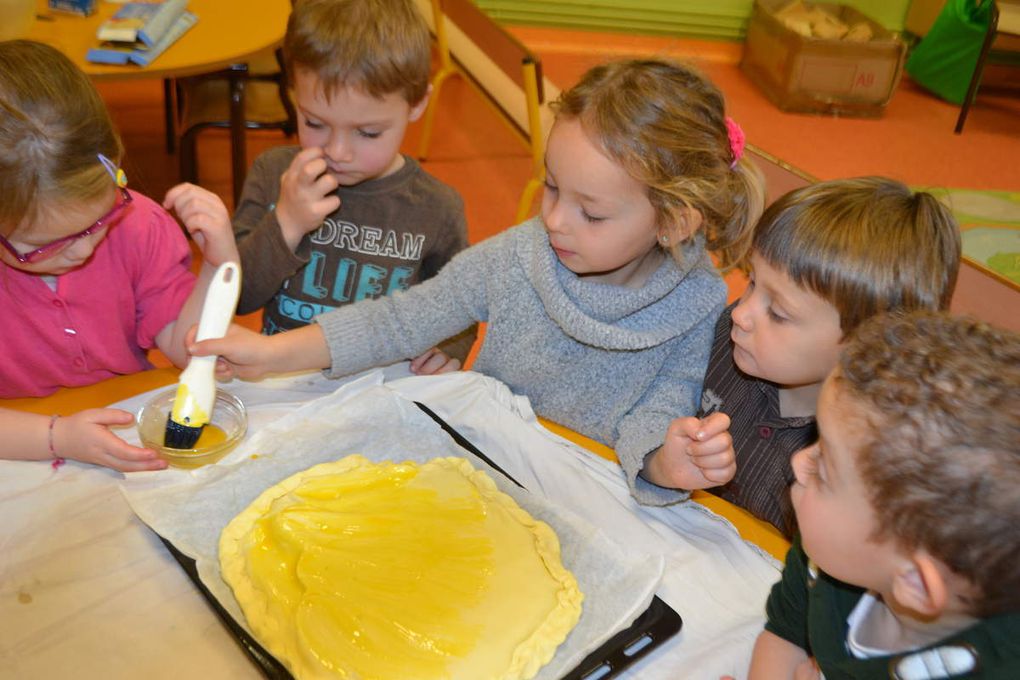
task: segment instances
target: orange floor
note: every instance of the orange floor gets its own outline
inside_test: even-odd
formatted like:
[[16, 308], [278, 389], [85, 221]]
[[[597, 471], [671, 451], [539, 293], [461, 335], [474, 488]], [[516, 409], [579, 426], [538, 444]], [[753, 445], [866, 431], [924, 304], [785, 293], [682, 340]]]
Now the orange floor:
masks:
[[590, 66], [607, 58], [637, 54], [668, 55], [695, 63], [718, 84], [726, 96], [730, 114], [742, 124], [750, 142], [818, 178], [825, 179], [871, 174], [887, 175], [915, 185], [1011, 190], [1020, 190], [1020, 95], [979, 94], [962, 135], [952, 134], [959, 108], [927, 93], [905, 76], [881, 119], [858, 119], [784, 113], [775, 108], [738, 68], [742, 45], [731, 43], [602, 34], [594, 41], [590, 34], [537, 28], [515, 28], [512, 32], [541, 55], [547, 76], [562, 87], [574, 81]]

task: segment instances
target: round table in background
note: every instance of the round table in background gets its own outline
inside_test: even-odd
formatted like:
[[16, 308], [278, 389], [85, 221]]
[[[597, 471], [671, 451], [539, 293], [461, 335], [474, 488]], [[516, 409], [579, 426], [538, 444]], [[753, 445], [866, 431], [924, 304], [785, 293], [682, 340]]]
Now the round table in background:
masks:
[[244, 81], [247, 75], [246, 63], [253, 55], [278, 47], [282, 42], [291, 8], [291, 0], [189, 0], [187, 10], [196, 15], [197, 23], [148, 66], [95, 64], [84, 59], [88, 49], [100, 45], [96, 35], [98, 26], [124, 4], [97, 0], [97, 12], [87, 17], [49, 9], [47, 0], [37, 0], [37, 15], [24, 37], [53, 46], [67, 56], [94, 80], [157, 78], [164, 80], [166, 147], [172, 153], [176, 145], [173, 79], [222, 71], [230, 81], [229, 100], [232, 167], [235, 202], [239, 195], [246, 169], [244, 105]]

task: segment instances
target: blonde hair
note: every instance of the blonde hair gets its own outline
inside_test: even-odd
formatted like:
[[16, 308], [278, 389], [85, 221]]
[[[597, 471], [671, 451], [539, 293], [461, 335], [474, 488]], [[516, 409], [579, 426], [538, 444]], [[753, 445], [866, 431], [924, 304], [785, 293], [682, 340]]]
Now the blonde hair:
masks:
[[960, 264], [961, 242], [959, 228], [950, 211], [928, 192], [913, 192], [900, 182], [881, 177], [865, 177], [816, 183], [788, 193], [769, 206], [755, 230], [752, 250], [773, 266], [785, 272], [797, 285], [809, 289], [832, 304], [839, 311], [841, 327], [845, 337], [866, 319], [882, 311], [948, 308]]
[[855, 434], [862, 440], [855, 453], [855, 464], [869, 490], [870, 503], [877, 518], [874, 539], [890, 539], [905, 550], [923, 549], [978, 588], [977, 596], [969, 601], [970, 613], [981, 618], [1020, 610], [1020, 468], [1020, 408], [1016, 405], [1020, 384], [1020, 335], [971, 319], [938, 312], [919, 311], [908, 314], [881, 315], [863, 323], [846, 347], [834, 379], [841, 396], [860, 406], [866, 427]]
[[101, 153], [119, 165], [123, 148], [103, 102], [86, 75], [58, 50], [43, 44], [24, 40], [0, 42], [0, 203], [0, 229], [7, 236], [21, 225], [33, 224], [47, 203], [65, 204], [93, 201], [104, 195], [112, 185], [107, 171], [96, 156]]
[[431, 62], [431, 41], [427, 24], [412, 0], [297, 0], [289, 19], [283, 46], [285, 63], [292, 80], [295, 70], [307, 69], [317, 76], [328, 100], [338, 88], [347, 87], [357, 88], [376, 98], [398, 92], [412, 106], [421, 102], [428, 90]]
[[[752, 227], [763, 210], [765, 195], [761, 173], [746, 157], [736, 160], [729, 141], [722, 93], [707, 79], [689, 67], [667, 60], [647, 59], [610, 62], [591, 69], [552, 105], [557, 116], [577, 119], [594, 142], [613, 160], [623, 167], [631, 177], [645, 185], [661, 227], [680, 226], [691, 208], [701, 214], [705, 246], [716, 253], [721, 267], [742, 266], [749, 250]], [[692, 232], [684, 242], [671, 246], [672, 255], [681, 261], [685, 247], [701, 241]]]

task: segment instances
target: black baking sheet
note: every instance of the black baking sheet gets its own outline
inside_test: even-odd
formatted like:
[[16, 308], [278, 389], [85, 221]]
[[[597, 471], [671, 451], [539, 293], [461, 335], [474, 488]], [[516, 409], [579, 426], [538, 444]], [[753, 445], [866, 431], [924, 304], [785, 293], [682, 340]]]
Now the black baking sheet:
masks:
[[[565, 675], [562, 680], [607, 680], [614, 677], [680, 631], [682, 624], [680, 615], [656, 595], [647, 610], [628, 627], [616, 634], [588, 656], [573, 670]], [[198, 574], [195, 561], [175, 548], [168, 540], [160, 536], [161, 540], [201, 593], [241, 647], [266, 678], [273, 680], [294, 680], [288, 670], [256, 641], [222, 606], [201, 581]], [[463, 448], [469, 451], [520, 487], [519, 483], [425, 405], [415, 401], [418, 407], [433, 420]]]

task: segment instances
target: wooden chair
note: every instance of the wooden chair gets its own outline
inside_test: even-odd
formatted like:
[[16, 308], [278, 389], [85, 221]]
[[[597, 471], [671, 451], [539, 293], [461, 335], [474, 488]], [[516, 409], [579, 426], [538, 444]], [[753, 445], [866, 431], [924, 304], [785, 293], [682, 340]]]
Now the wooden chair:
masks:
[[245, 130], [251, 129], [278, 129], [290, 137], [297, 129], [296, 113], [290, 98], [281, 49], [254, 56], [251, 61], [211, 74], [176, 80], [178, 127], [180, 131], [180, 174], [182, 181], [198, 182], [196, 150], [198, 133], [209, 128], [229, 129], [231, 137], [232, 188], [235, 208], [239, 199], [247, 169]]
[[[545, 180], [544, 153], [544, 137], [541, 108], [545, 100], [540, 60], [469, 0], [431, 0], [432, 17], [440, 63], [439, 71], [433, 76], [431, 97], [425, 112], [418, 156], [423, 161], [427, 158], [439, 96], [445, 81], [453, 75], [465, 76], [497, 109], [503, 118], [523, 140], [531, 152], [532, 172], [520, 198], [517, 214], [518, 223], [527, 217], [536, 192]], [[484, 58], [494, 65], [498, 73], [468, 65], [455, 46], [451, 47], [451, 30], [464, 39], [463, 43], [471, 46], [464, 51], [479, 50]], [[510, 80], [517, 92], [509, 97], [521, 105], [514, 107], [496, 81], [501, 74]]]
[[992, 3], [992, 17], [982, 45], [982, 48], [954, 129], [955, 134], [962, 133], [965, 122], [980, 85], [985, 65], [989, 60], [1012, 65], [1020, 65], [1020, 0], [983, 0]]

